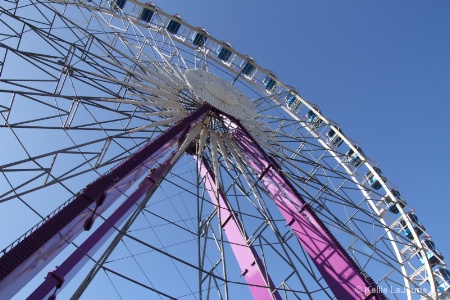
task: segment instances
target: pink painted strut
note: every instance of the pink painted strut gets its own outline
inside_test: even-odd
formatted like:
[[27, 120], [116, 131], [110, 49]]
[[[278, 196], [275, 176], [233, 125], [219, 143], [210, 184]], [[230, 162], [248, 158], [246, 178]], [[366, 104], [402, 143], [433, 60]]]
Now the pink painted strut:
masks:
[[77, 236], [85, 229], [89, 230], [94, 218], [105, 210], [130, 187], [160, 160], [167, 152], [183, 138], [191, 125], [202, 120], [212, 107], [206, 104], [188, 116], [114, 168], [91, 183], [71, 202], [49, 218], [39, 227], [6, 252], [0, 259], [0, 293], [5, 300], [10, 298], [36, 275], [49, 262], [58, 254]]
[[92, 256], [115, 231], [115, 227], [117, 228], [124, 220], [130, 216], [135, 209], [147, 195], [153, 189], [170, 167], [170, 163], [176, 152], [175, 150], [172, 155], [141, 182], [138, 187], [95, 231], [58, 267], [47, 276], [44, 281], [27, 299], [45, 299], [55, 292], [56, 288], [58, 293], [88, 261], [90, 256]]
[[235, 122], [238, 126], [232, 131], [235, 139], [252, 167], [260, 176], [260, 181], [266, 188], [282, 214], [305, 250], [309, 255], [331, 290], [338, 299], [364, 299], [368, 300], [381, 299], [388, 299], [380, 291], [375, 282], [362, 271], [335, 238], [284, 175], [275, 160], [267, 155], [246, 130], [239, 123]]
[[222, 189], [216, 185], [215, 177], [205, 157], [200, 162], [197, 156], [194, 156], [199, 168], [201, 176], [204, 180], [206, 189], [214, 204], [219, 207], [219, 214], [220, 222], [242, 271], [242, 275], [248, 284], [254, 299], [269, 300], [281, 300], [281, 298], [256, 250], [252, 245], [248, 245], [246, 236], [242, 225], [233, 211]]

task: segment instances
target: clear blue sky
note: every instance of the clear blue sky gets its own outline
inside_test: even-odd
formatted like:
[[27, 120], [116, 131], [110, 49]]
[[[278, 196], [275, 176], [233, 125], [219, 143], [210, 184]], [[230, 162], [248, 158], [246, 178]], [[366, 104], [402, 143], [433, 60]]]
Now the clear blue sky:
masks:
[[282, 81], [297, 88], [304, 99], [318, 104], [325, 116], [340, 124], [346, 135], [357, 141], [368, 156], [378, 163], [386, 177], [396, 185], [408, 203], [412, 206], [441, 251], [449, 262], [450, 252], [448, 211], [450, 198], [449, 180], [450, 158], [448, 151], [450, 144], [450, 118], [448, 114], [450, 110], [450, 2], [444, 1], [219, 1], [194, 0], [190, 1], [155, 1], [167, 13], [178, 13], [194, 26], [203, 26], [216, 38], [230, 42], [238, 51], [253, 56], [260, 66], [275, 71]]

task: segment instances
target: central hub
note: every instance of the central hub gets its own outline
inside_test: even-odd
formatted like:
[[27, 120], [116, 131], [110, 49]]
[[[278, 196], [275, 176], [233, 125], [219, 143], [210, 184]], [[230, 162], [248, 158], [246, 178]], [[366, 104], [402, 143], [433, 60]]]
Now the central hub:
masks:
[[230, 83], [219, 77], [211, 73], [198, 69], [194, 69], [186, 71], [186, 78], [193, 91], [205, 101], [214, 107], [225, 113], [230, 115], [240, 120], [254, 120], [257, 116], [257, 112], [251, 100], [243, 94], [240, 90]]

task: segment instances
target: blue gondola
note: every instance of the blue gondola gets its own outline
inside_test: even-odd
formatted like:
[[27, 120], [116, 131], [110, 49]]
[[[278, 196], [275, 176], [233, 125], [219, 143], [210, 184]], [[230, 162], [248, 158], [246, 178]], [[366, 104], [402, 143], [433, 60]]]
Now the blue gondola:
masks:
[[247, 76], [251, 76], [254, 71], [255, 71], [256, 67], [254, 66], [255, 62], [255, 61], [252, 57], [248, 56], [247, 55], [247, 60], [245, 61], [241, 64], [242, 68], [242, 69], [241, 73]]
[[[357, 153], [354, 152], [353, 149], [349, 149], [349, 150], [346, 154], [348, 163], [354, 166], [355, 167], [359, 167], [363, 162], [362, 160]], [[359, 146], [354, 146], [361, 155], [363, 155], [364, 154], [362, 150]]]
[[[441, 293], [447, 292], [448, 294], [450, 291], [450, 271], [447, 269], [443, 268], [439, 268], [434, 271], [434, 276], [438, 292]], [[439, 299], [447, 299], [449, 298], [439, 297]]]
[[299, 99], [297, 99], [298, 94], [299, 96], [298, 90], [292, 87], [288, 87], [290, 88], [290, 92], [286, 94], [285, 99], [287, 106], [289, 109], [293, 110], [297, 109], [300, 103]]
[[[422, 241], [425, 249], [427, 260], [433, 265], [440, 263], [444, 258], [444, 257], [440, 251], [436, 248], [435, 244], [432, 240], [426, 239]], [[424, 265], [425, 261], [423, 258], [421, 253], [420, 252], [417, 254], [421, 263]]]
[[109, 0], [110, 7], [115, 10], [119, 9], [123, 9], [126, 3], [126, 0]]
[[143, 21], [146, 22], [150, 22], [154, 14], [157, 9], [157, 7], [153, 2], [150, 2], [146, 3], [146, 5], [151, 7], [155, 9], [154, 10], [146, 8], [147, 7], [142, 7], [138, 15], [138, 18]]
[[401, 221], [400, 220], [400, 225], [401, 225], [405, 236], [410, 239], [413, 237], [412, 232], [408, 226], [407, 225], [407, 219], [410, 221], [414, 230], [419, 236], [425, 231], [425, 227], [422, 225], [417, 216], [413, 213], [408, 213], [410, 214], [405, 215]]
[[[386, 209], [395, 214], [399, 213], [399, 210], [396, 204], [391, 198], [389, 195], [386, 195], [385, 198], [386, 204], [387, 202]], [[391, 189], [390, 191], [394, 196], [396, 201], [402, 208], [405, 207], [406, 203], [405, 201], [400, 194], [400, 192], [396, 189]]]
[[[370, 186], [375, 189], [378, 190], [383, 186], [370, 170], [365, 175], [365, 177]], [[373, 167], [374, 170], [385, 183], [386, 181], [386, 179], [384, 175], [382, 174], [381, 169], [377, 168], [379, 167]]]
[[229, 49], [233, 49], [232, 48], [231, 44], [227, 42], [223, 42], [226, 46], [227, 47], [221, 46], [218, 52], [218, 58], [225, 62], [227, 62], [229, 59], [232, 53], [233, 52]]
[[[266, 76], [264, 80], [263, 79], [263, 83], [265, 87], [266, 91], [270, 93], [271, 92], [278, 87], [278, 85], [276, 81], [269, 76]], [[270, 75], [275, 78], [278, 78], [276, 74], [273, 72], [269, 72]]]
[[[179, 29], [180, 29], [181, 25], [180, 23], [175, 20], [173, 20], [171, 19], [167, 25], [166, 28], [169, 32], [173, 34], [177, 34]], [[181, 21], [183, 20], [181, 16], [177, 14], [173, 15], [174, 18], [179, 20]]]
[[297, 99], [296, 95], [292, 93], [288, 93], [286, 97], [286, 101], [288, 108], [293, 109], [295, 109], [296, 108], [295, 103]]
[[[320, 125], [323, 121], [313, 110], [309, 110], [307, 114], [306, 113], [307, 122], [315, 128], [319, 127]], [[314, 107], [315, 110], [319, 113], [320, 113], [320, 109], [318, 107]]]
[[207, 39], [207, 35], [209, 35], [208, 31], [204, 28], [202, 27], [198, 27], [197, 29], [201, 32], [195, 32], [194, 35], [193, 40], [193, 44], [198, 47], [203, 47]]
[[[329, 143], [337, 147], [339, 147], [343, 142], [342, 138], [337, 134], [333, 128], [329, 128], [331, 129], [327, 132], [327, 139]], [[342, 133], [342, 130], [338, 127], [336, 127], [338, 131]]]

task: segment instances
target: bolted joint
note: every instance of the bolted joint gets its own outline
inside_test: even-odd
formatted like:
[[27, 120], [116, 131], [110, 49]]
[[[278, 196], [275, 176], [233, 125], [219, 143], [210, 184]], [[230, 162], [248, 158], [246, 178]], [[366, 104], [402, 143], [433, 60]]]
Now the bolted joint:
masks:
[[61, 288], [65, 280], [55, 273], [55, 271], [50, 271], [49, 273], [48, 271], [47, 277], [51, 277], [55, 279], [57, 282], [56, 286], [55, 284], [56, 289], [57, 289]]

